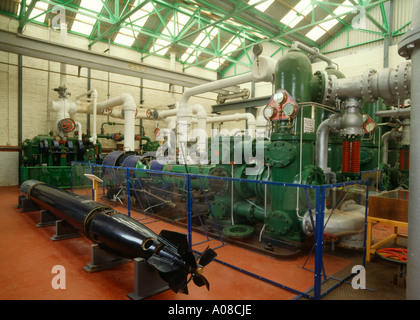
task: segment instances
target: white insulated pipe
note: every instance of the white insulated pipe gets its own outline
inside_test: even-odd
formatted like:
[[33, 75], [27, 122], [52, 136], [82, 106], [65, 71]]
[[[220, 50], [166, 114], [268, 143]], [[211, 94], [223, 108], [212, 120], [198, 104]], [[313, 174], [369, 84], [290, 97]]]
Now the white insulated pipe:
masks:
[[[124, 110], [124, 151], [135, 151], [135, 115], [137, 108], [134, 99], [130, 93], [124, 93], [118, 97], [112, 98], [108, 100], [101, 102], [97, 104], [97, 109], [95, 113], [100, 112], [104, 110], [122, 105]], [[89, 112], [93, 112], [92, 108]]]
[[251, 71], [252, 72], [241, 75], [230, 77], [231, 78], [222, 79], [207, 83], [190, 88], [186, 89], [181, 97], [180, 108], [181, 109], [187, 108], [187, 105], [190, 98], [195, 95], [213, 91], [245, 83], [252, 82], [273, 82], [273, 75], [277, 61], [273, 59], [268, 57], [260, 56], [258, 62], [253, 64]]
[[383, 143], [382, 154], [382, 163], [387, 164], [389, 164], [388, 163], [389, 143], [390, 139], [394, 139], [400, 137], [401, 135], [401, 133], [397, 132], [395, 129], [395, 128], [390, 131], [387, 132], [382, 135], [381, 139]]
[[[61, 20], [60, 27], [60, 42], [65, 45], [67, 42], [67, 26], [66, 22], [62, 21]], [[66, 85], [66, 79], [67, 67], [65, 63], [60, 63], [60, 87], [65, 87]]]

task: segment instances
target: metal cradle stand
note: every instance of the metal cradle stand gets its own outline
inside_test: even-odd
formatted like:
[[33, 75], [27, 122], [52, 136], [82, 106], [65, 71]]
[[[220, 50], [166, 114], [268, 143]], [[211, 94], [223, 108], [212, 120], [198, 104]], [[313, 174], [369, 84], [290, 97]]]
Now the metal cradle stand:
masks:
[[157, 270], [152, 267], [147, 263], [145, 259], [141, 258], [134, 258], [134, 292], [126, 295], [133, 300], [139, 300], [147, 298], [165, 291], [169, 290], [168, 284], [163, 280], [160, 277]]
[[91, 261], [84, 268], [83, 266], [83, 270], [89, 273], [96, 272], [108, 269], [127, 263], [131, 261], [130, 259], [126, 259], [116, 255], [114, 255], [101, 249], [98, 244], [92, 244], [91, 247]]

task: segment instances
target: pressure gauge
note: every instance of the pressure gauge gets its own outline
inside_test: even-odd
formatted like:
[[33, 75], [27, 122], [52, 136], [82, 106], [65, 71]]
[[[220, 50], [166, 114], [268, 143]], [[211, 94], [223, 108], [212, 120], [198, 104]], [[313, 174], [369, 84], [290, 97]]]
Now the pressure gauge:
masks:
[[273, 99], [276, 104], [281, 105], [281, 103], [285, 100], [286, 96], [284, 92], [283, 91], [279, 91], [274, 94]]
[[291, 103], [288, 103], [284, 105], [283, 110], [283, 114], [288, 117], [290, 118], [294, 116], [296, 114], [297, 110], [297, 106]]
[[365, 128], [368, 133], [372, 132], [376, 129], [376, 125], [373, 123], [371, 122], [367, 124]]
[[271, 120], [276, 116], [277, 110], [273, 106], [269, 105], [268, 105], [264, 108], [263, 113], [263, 114], [266, 120]]

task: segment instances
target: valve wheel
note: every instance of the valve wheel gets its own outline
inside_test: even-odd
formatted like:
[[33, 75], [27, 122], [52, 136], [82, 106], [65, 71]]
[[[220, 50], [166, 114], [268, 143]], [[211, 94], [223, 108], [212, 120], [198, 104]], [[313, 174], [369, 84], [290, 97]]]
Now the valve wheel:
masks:
[[71, 118], [67, 118], [62, 120], [59, 122], [59, 129], [65, 133], [69, 133], [73, 131], [75, 131], [74, 130], [76, 126], [74, 120], [70, 119]]
[[159, 128], [155, 128], [154, 130], [154, 134], [156, 138], [159, 134], [160, 130]]

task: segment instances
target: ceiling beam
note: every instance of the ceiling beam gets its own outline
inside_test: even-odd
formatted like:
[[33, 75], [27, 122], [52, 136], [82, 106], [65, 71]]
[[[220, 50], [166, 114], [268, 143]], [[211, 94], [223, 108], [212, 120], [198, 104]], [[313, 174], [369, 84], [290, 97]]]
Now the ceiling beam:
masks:
[[[188, 87], [193, 87], [202, 84], [211, 82], [212, 80], [193, 75], [183, 73], [142, 63], [102, 54], [65, 45], [16, 34], [11, 32], [0, 30], [0, 50], [3, 51], [46, 60], [82, 67], [135, 77], [166, 83]], [[221, 93], [238, 92], [239, 88], [236, 85], [222, 90], [217, 90], [216, 93]]]

